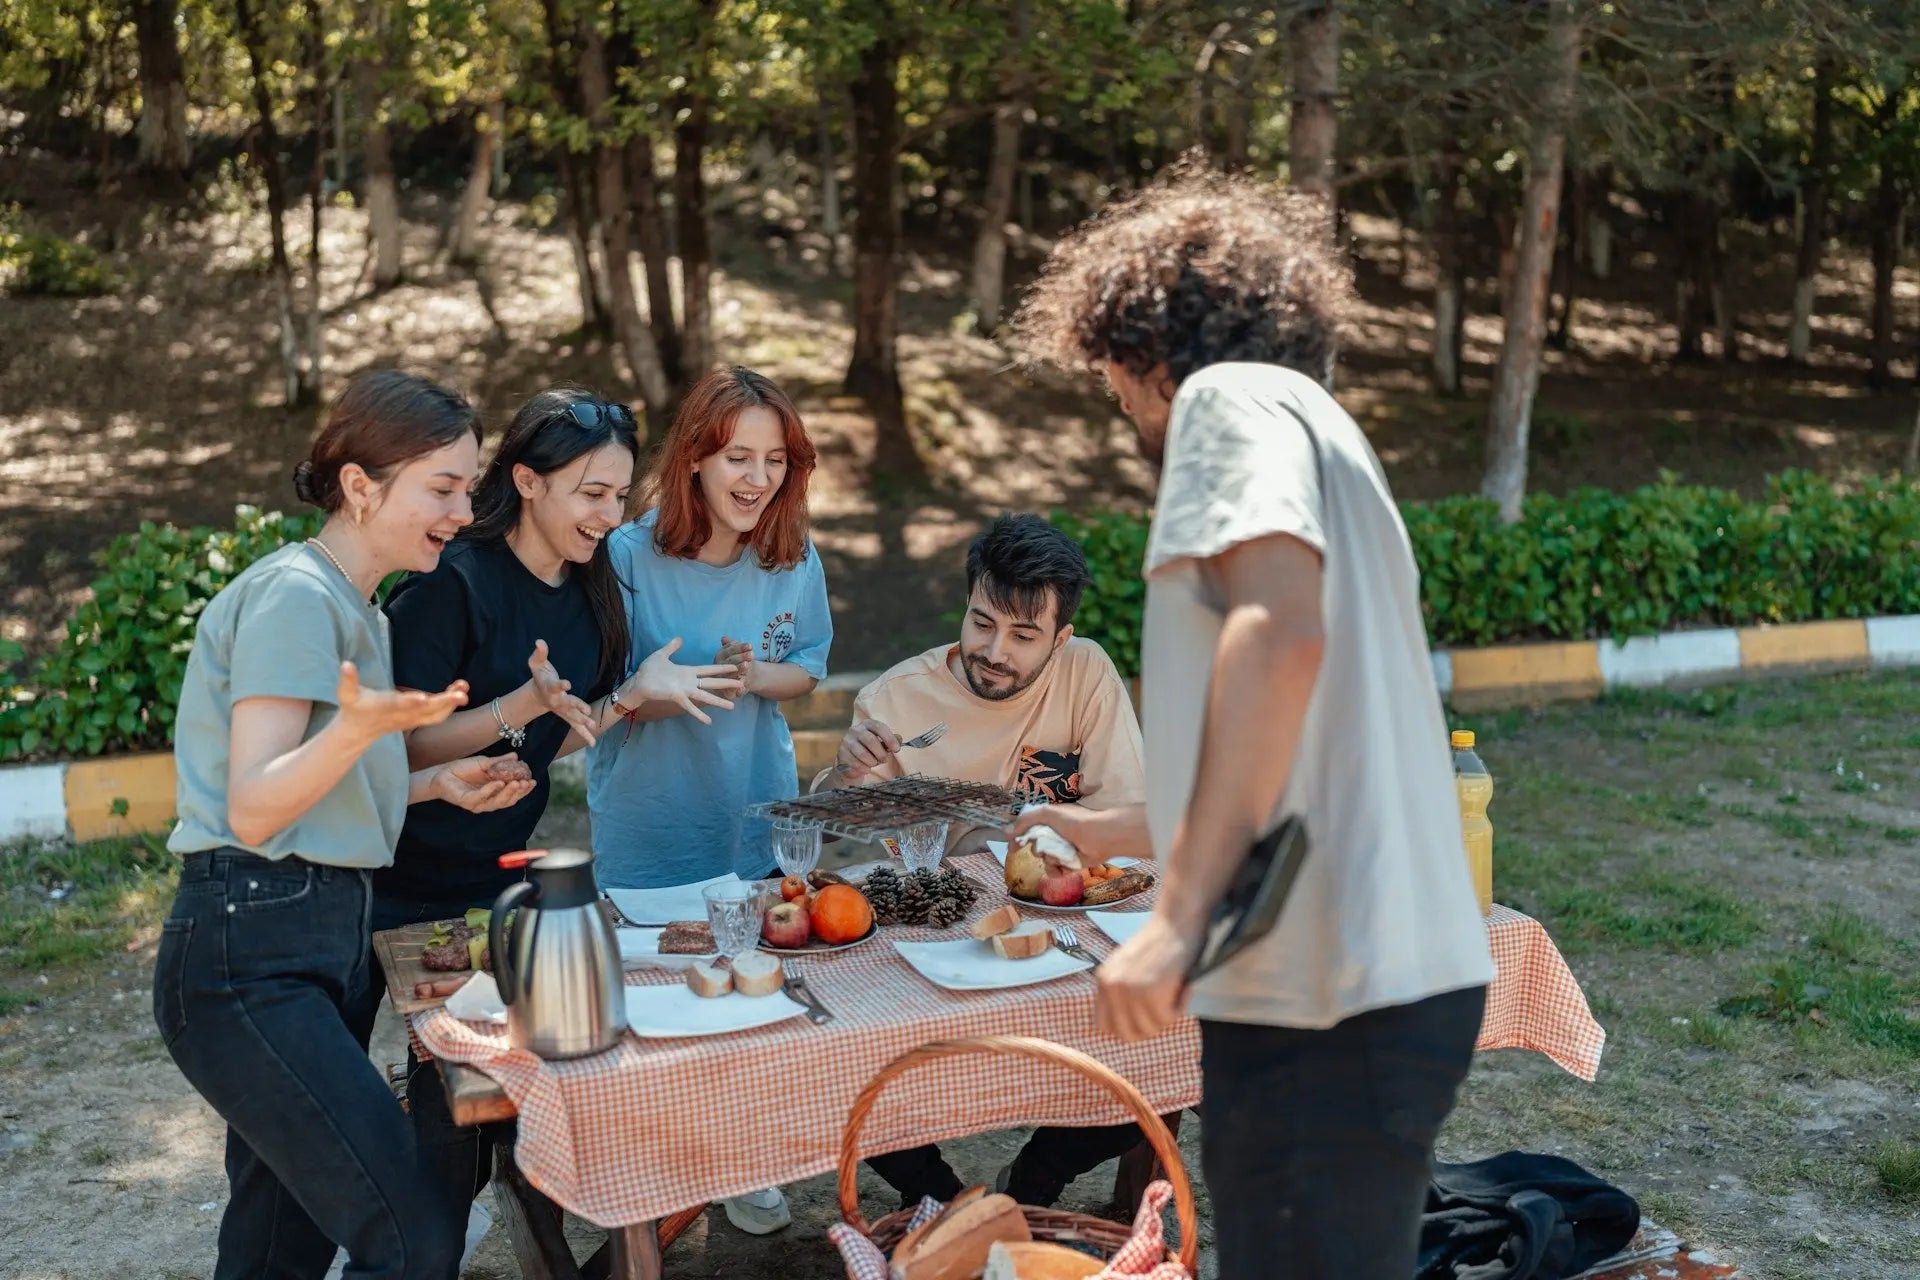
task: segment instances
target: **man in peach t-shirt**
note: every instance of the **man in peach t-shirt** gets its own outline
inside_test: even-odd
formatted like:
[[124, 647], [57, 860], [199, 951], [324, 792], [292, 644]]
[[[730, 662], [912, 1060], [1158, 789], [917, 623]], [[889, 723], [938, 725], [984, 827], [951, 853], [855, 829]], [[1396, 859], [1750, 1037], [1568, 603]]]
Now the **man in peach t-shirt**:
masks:
[[[1073, 635], [1071, 622], [1090, 577], [1081, 547], [1037, 515], [1002, 515], [971, 545], [968, 558], [968, 605], [958, 645], [944, 645], [898, 664], [861, 691], [835, 765], [815, 779], [815, 790], [916, 773], [1004, 785], [1050, 806], [1064, 835], [1083, 813], [1089, 821], [1128, 816], [1138, 826], [1145, 793], [1142, 738], [1126, 685], [1100, 645]], [[1001, 1187], [1022, 1204], [1051, 1206], [1075, 1177], [1135, 1146], [1141, 1135], [1136, 1125], [1039, 1129], [1001, 1178]], [[912, 1205], [926, 1194], [947, 1201], [964, 1189], [935, 1144], [874, 1157], [868, 1163]], [[953, 853], [977, 852], [998, 831], [976, 828], [949, 834]], [[901, 741], [943, 722], [948, 731], [931, 747], [902, 750]]]

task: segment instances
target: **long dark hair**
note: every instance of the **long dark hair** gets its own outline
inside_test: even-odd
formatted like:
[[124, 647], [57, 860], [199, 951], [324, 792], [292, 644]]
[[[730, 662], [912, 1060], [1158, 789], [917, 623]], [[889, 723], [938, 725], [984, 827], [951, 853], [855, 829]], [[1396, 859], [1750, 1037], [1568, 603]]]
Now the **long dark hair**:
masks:
[[[474, 520], [459, 536], [479, 542], [503, 543], [522, 519], [522, 498], [513, 479], [514, 466], [523, 465], [543, 477], [553, 474], [574, 461], [611, 443], [638, 455], [638, 431], [630, 411], [583, 387], [564, 385], [541, 391], [520, 407], [477, 486], [473, 498]], [[601, 639], [600, 659], [589, 701], [612, 691], [625, 675], [630, 638], [620, 587], [604, 539], [585, 565], [568, 565], [586, 591]], [[579, 403], [599, 409], [589, 427], [572, 410]]]

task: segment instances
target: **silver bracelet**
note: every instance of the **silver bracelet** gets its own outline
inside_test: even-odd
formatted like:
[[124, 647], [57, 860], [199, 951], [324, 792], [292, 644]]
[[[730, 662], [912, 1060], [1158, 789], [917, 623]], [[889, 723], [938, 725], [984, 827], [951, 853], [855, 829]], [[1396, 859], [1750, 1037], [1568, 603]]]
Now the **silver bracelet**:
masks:
[[505, 719], [501, 707], [501, 700], [497, 698], [491, 702], [492, 712], [498, 726], [497, 736], [508, 741], [517, 751], [525, 744], [525, 728], [515, 728], [509, 725]]

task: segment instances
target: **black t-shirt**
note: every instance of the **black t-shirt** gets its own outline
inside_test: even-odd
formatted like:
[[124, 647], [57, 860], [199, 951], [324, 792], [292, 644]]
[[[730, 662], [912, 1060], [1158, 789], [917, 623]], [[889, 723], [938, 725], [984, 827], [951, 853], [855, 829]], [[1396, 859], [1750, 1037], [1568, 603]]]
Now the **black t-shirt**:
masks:
[[[606, 691], [594, 688], [602, 644], [586, 591], [573, 574], [556, 587], [537, 578], [505, 544], [454, 541], [431, 573], [410, 575], [394, 588], [386, 604], [392, 639], [394, 680], [398, 686], [438, 692], [458, 678], [470, 682], [468, 708], [484, 708], [529, 680], [528, 661], [537, 640], [545, 639], [552, 663], [578, 696], [589, 700]], [[476, 815], [439, 800], [410, 805], [392, 868], [375, 873], [375, 892], [383, 897], [486, 906], [521, 873], [499, 869], [498, 855], [525, 848], [548, 802], [550, 765], [567, 738], [569, 726], [557, 716], [545, 713], [524, 726], [526, 737], [517, 755], [533, 772], [536, 788], [512, 808]], [[495, 739], [483, 752], [495, 756], [515, 750], [506, 739]]]

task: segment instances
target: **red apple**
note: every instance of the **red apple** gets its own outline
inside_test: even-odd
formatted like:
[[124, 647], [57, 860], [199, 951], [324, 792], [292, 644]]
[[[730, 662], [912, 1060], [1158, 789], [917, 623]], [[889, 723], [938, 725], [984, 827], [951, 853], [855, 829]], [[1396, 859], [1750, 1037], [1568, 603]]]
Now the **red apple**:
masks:
[[807, 943], [811, 934], [810, 919], [805, 909], [795, 902], [784, 902], [768, 910], [763, 920], [762, 937], [769, 947], [784, 950], [797, 950]]
[[780, 890], [783, 900], [789, 902], [806, 900], [810, 895], [809, 887], [805, 880], [794, 876], [787, 876], [781, 881]]
[[1064, 867], [1050, 861], [1039, 887], [1039, 899], [1048, 906], [1067, 907], [1080, 905], [1084, 894], [1084, 884], [1080, 871], [1074, 868]]

